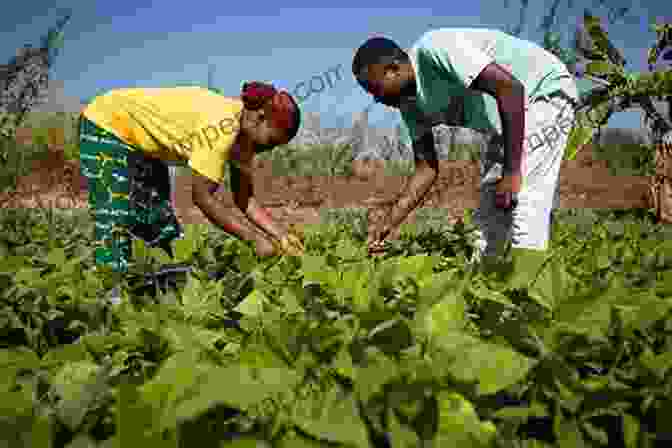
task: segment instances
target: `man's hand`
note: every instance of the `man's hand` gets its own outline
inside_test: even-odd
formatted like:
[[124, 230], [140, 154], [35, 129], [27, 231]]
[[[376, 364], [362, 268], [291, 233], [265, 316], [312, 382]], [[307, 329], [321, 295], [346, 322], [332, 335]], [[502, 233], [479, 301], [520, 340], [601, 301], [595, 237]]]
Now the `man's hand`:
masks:
[[369, 254], [380, 252], [384, 251], [385, 245], [385, 239], [391, 232], [388, 228], [381, 226], [374, 226], [374, 228], [370, 230], [369, 235], [367, 242], [368, 250]]
[[372, 242], [376, 241], [380, 242], [384, 240], [392, 233], [392, 229], [391, 229], [383, 223], [382, 224], [374, 225], [369, 229], [368, 240]]
[[369, 249], [369, 253], [380, 252], [384, 249], [384, 240], [391, 234], [393, 229], [389, 224], [389, 217], [391, 216], [392, 208], [390, 205], [369, 210], [369, 224], [367, 244]]
[[518, 174], [519, 175], [505, 175], [501, 177], [497, 184], [496, 188], [498, 193], [516, 193], [520, 192], [522, 180], [522, 176]]
[[384, 240], [371, 240], [367, 245], [367, 251], [369, 255], [374, 255], [381, 254], [385, 252], [386, 245]]
[[517, 204], [516, 194], [520, 192], [522, 180], [522, 176], [518, 174], [516, 175], [508, 175], [502, 176], [496, 185], [496, 205], [498, 208], [507, 209], [514, 208]]
[[668, 152], [672, 151], [672, 131], [668, 131], [662, 138], [662, 142], [663, 146], [667, 152]]

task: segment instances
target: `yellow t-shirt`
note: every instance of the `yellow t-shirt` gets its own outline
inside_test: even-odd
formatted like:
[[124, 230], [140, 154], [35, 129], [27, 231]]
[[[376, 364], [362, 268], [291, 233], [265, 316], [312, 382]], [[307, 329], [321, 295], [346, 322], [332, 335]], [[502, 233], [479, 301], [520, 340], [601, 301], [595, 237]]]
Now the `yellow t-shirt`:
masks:
[[119, 89], [95, 98], [82, 112], [85, 117], [100, 127], [112, 133], [125, 143], [138, 149], [152, 157], [167, 161], [187, 160], [189, 166], [197, 172], [216, 182], [223, 181], [225, 163], [239, 131], [239, 117], [244, 105], [239, 99], [230, 98], [201, 87], [177, 87], [170, 88]]

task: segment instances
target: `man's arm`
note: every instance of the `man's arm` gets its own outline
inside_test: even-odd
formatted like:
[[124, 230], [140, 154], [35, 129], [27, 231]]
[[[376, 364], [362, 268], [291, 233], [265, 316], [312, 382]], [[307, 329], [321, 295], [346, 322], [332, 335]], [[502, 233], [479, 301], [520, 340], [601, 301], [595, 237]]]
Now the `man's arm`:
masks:
[[419, 140], [413, 142], [413, 146], [415, 165], [415, 171], [406, 188], [392, 209], [379, 238], [382, 239], [386, 238], [392, 230], [402, 223], [406, 218], [419, 204], [425, 196], [437, 178], [439, 169], [438, 158], [434, 143], [434, 138], [431, 131], [425, 132]]
[[504, 175], [513, 176], [521, 176], [522, 164], [523, 145], [525, 133], [525, 101], [526, 93], [523, 84], [500, 66], [495, 63], [491, 63], [479, 74], [471, 85], [472, 89], [486, 93], [492, 96], [496, 99], [501, 119], [504, 142], [505, 159], [504, 166]]

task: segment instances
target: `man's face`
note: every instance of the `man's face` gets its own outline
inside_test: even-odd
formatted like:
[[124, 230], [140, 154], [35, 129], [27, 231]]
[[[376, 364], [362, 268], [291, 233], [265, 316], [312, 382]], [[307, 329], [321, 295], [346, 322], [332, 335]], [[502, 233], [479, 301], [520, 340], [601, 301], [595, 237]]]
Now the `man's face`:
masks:
[[395, 63], [390, 64], [371, 64], [361, 75], [367, 90], [374, 98], [378, 102], [390, 107], [399, 108], [403, 92], [411, 81], [407, 73], [402, 65]]

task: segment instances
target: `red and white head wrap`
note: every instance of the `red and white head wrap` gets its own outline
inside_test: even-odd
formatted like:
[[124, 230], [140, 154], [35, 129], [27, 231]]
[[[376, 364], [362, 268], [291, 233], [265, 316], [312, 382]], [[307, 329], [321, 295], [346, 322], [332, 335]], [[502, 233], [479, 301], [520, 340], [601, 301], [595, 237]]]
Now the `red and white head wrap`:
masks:
[[295, 119], [297, 115], [296, 106], [290, 95], [285, 91], [277, 90], [273, 85], [260, 82], [247, 82], [243, 85], [241, 97], [246, 109], [251, 110], [257, 110], [263, 107], [270, 101], [272, 113], [271, 119], [273, 123], [274, 127], [281, 129], [291, 129], [296, 126]]

